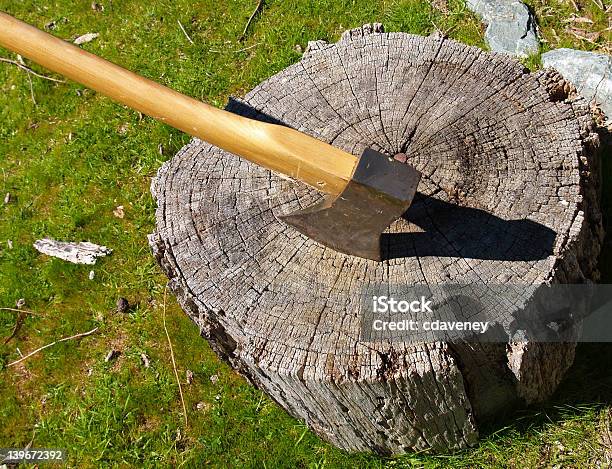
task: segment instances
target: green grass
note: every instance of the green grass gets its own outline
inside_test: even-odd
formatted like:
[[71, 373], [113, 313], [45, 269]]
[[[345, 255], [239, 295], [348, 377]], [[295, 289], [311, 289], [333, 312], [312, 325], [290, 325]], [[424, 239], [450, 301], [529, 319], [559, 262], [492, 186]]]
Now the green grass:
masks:
[[[597, 437], [609, 421], [611, 387], [609, 347], [581, 346], [576, 365], [554, 399], [544, 408], [529, 410], [485, 431], [479, 447], [452, 455], [415, 454], [389, 460], [370, 455], [349, 455], [323, 442], [216, 358], [191, 322], [172, 299], [168, 299], [167, 318], [186, 401], [189, 422], [186, 428], [162, 322], [162, 309], [165, 280], [149, 252], [146, 235], [153, 230], [155, 206], [147, 188], [158, 167], [188, 141], [189, 137], [72, 83], [58, 84], [32, 77], [12, 66], [0, 63], [0, 194], [11, 193], [11, 203], [0, 206], [0, 306], [12, 307], [19, 298], [41, 316], [28, 316], [15, 339], [0, 347], [0, 446], [66, 447], [71, 467], [181, 466], [254, 467], [518, 467], [561, 464], [587, 467], [602, 450]], [[436, 28], [463, 42], [483, 47], [483, 25], [454, 0], [439, 9], [424, 1], [269, 1], [242, 44], [237, 41], [256, 2], [218, 0], [124, 1], [99, 0], [105, 11], [92, 11], [89, 1], [0, 1], [0, 8], [41, 28], [55, 20], [53, 34], [68, 39], [93, 31], [101, 36], [84, 48], [187, 94], [223, 107], [229, 95], [242, 95], [258, 83], [300, 58], [294, 47], [316, 39], [336, 40], [344, 29], [375, 21], [384, 23], [387, 30], [429, 34]], [[37, 254], [32, 241], [45, 236], [68, 240], [88, 240], [111, 247], [115, 252], [94, 266], [95, 278], [89, 281], [90, 266], [76, 266]], [[48, 342], [98, 326], [98, 334], [50, 347], [17, 367], [6, 368], [7, 363]], [[15, 313], [0, 310], [0, 337], [9, 336], [15, 324]], [[128, 315], [114, 312], [115, 301], [121, 295], [135, 305]], [[120, 350], [122, 355], [108, 364], [103, 360], [110, 348]], [[190, 45], [176, 22], [180, 21], [195, 43]], [[123, 204], [126, 217], [116, 218], [112, 210]], [[150, 357], [151, 367], [142, 366], [141, 353]], [[186, 370], [194, 372], [193, 383], [186, 384]], [[15, 59], [15, 55], [0, 49], [0, 55]]]
[[572, 48], [610, 54], [612, 53], [612, 9], [606, 11], [611, 5], [609, 1], [593, 0], [524, 0], [529, 5], [536, 15], [539, 29], [543, 40], [543, 51], [560, 48]]

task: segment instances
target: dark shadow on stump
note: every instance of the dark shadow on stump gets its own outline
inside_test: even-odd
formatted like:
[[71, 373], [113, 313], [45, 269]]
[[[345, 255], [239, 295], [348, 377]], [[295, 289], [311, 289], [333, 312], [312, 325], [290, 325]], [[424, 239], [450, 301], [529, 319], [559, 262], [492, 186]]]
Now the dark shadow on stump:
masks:
[[282, 121], [268, 114], [259, 111], [243, 101], [234, 97], [229, 97], [227, 105], [225, 106], [225, 110], [232, 113], [255, 120], [267, 123], [279, 125], [286, 127], [293, 128]]
[[553, 254], [553, 250], [556, 234], [552, 229], [531, 220], [504, 220], [484, 210], [460, 206], [418, 194], [413, 203], [403, 217], [407, 221], [421, 228], [424, 232], [396, 233], [384, 233], [380, 236], [384, 260], [414, 256], [457, 257], [488, 260], [519, 261], [531, 261], [543, 259]]
[[[381, 237], [382, 259], [387, 260], [415, 256], [461, 257], [484, 260], [527, 261], [540, 260], [552, 255], [556, 234], [552, 229], [531, 220], [504, 220], [483, 210], [460, 206], [418, 194], [403, 218], [423, 229], [423, 233], [383, 233]], [[261, 112], [239, 99], [231, 97], [225, 109], [230, 112], [263, 122], [290, 127], [285, 123], [267, 114]]]

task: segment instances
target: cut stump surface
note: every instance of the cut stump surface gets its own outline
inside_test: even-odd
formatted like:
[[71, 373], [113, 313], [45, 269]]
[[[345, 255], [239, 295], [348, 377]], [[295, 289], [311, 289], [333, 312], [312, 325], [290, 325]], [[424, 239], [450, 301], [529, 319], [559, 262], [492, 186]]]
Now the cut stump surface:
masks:
[[574, 343], [542, 344], [531, 343], [452, 345], [442, 342], [423, 344], [373, 344], [360, 341], [359, 293], [371, 284], [510, 283], [573, 283], [597, 278], [596, 263], [603, 234], [598, 202], [599, 170], [596, 158], [597, 137], [593, 130], [587, 104], [581, 99], [569, 100], [563, 79], [551, 70], [531, 74], [515, 60], [448, 40], [385, 32], [372, 25], [347, 32], [337, 44], [318, 43], [300, 61], [260, 84], [241, 100], [232, 100], [227, 108], [237, 113], [290, 126], [359, 156], [366, 146], [409, 163], [423, 174], [418, 197], [404, 218], [394, 222], [384, 240], [387, 260], [379, 263], [338, 253], [313, 242], [280, 221], [277, 217], [320, 200], [318, 192], [195, 139], [160, 169], [151, 189], [158, 203], [156, 231], [149, 237], [152, 249], [180, 302], [218, 354], [293, 415], [303, 419], [317, 434], [346, 450], [372, 450], [387, 454], [412, 450], [461, 448], [476, 442], [479, 424], [518, 403], [533, 402], [549, 397], [574, 359]]

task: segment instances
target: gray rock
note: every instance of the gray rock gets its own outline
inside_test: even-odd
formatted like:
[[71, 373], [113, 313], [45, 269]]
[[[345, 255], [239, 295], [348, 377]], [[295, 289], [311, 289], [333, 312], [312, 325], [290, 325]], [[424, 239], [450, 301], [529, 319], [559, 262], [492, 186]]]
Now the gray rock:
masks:
[[127, 313], [130, 307], [129, 301], [125, 298], [123, 297], [119, 297], [116, 303], [118, 313]]
[[488, 25], [485, 34], [485, 39], [492, 51], [505, 53], [520, 57], [526, 57], [539, 51], [539, 44], [535, 19], [526, 5], [517, 0], [467, 0], [466, 4], [468, 8], [481, 17]]
[[589, 100], [595, 100], [607, 117], [608, 121], [612, 120], [612, 56], [604, 54], [562, 48], [542, 54], [542, 61], [544, 66], [554, 68], [567, 80], [571, 82], [582, 96]]

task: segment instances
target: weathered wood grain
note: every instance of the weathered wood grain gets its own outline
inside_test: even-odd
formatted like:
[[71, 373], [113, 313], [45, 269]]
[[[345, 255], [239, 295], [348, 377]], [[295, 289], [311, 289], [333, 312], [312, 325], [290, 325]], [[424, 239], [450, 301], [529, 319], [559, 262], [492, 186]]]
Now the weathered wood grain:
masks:
[[[276, 217], [320, 199], [317, 192], [195, 139], [161, 168], [151, 187], [158, 204], [156, 231], [150, 237], [150, 244], [180, 303], [219, 355], [296, 417], [302, 418], [317, 433], [341, 448], [393, 453], [430, 448], [440, 450], [463, 447], [476, 442], [479, 424], [518, 402], [536, 402], [550, 396], [574, 358], [574, 344], [473, 344], [460, 347], [443, 343], [417, 344], [372, 344], [359, 341], [358, 297], [364, 286], [376, 283], [510, 283], [579, 282], [597, 277], [596, 262], [603, 234], [598, 202], [599, 168], [595, 156], [598, 141], [584, 100], [568, 101], [561, 78], [551, 71], [531, 74], [514, 60], [448, 40], [381, 32], [380, 26], [369, 26], [345, 35], [337, 44], [316, 44], [303, 59], [257, 86], [241, 101], [232, 101], [228, 108], [245, 115], [283, 123], [357, 155], [367, 146], [408, 161], [424, 174], [419, 190], [425, 197], [410, 207], [408, 219], [395, 222], [389, 232], [426, 235], [389, 240], [390, 260], [378, 263], [337, 253], [302, 236]], [[553, 234], [548, 247], [535, 225]]]

